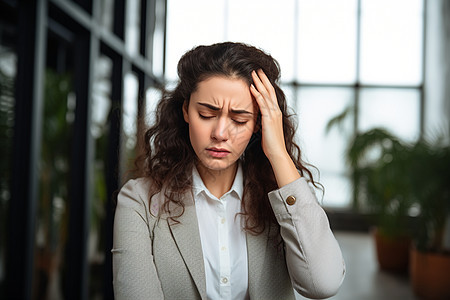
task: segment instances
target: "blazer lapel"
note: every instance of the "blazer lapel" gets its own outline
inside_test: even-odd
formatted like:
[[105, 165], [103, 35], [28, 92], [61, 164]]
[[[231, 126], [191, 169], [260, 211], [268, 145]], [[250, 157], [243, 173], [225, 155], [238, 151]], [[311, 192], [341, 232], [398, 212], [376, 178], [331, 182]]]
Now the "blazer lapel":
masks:
[[263, 272], [264, 261], [266, 252], [267, 242], [267, 228], [264, 232], [257, 236], [253, 235], [249, 233], [246, 233], [247, 244], [248, 266], [248, 277], [249, 293], [250, 299], [257, 299], [261, 288], [260, 283], [260, 279]]
[[202, 299], [207, 299], [206, 290], [206, 281], [205, 277], [203, 256], [196, 212], [192, 194], [190, 191], [185, 194], [185, 210], [181, 217], [178, 218], [179, 224], [168, 219], [168, 224], [174, 239], [186, 265], [193, 279]]

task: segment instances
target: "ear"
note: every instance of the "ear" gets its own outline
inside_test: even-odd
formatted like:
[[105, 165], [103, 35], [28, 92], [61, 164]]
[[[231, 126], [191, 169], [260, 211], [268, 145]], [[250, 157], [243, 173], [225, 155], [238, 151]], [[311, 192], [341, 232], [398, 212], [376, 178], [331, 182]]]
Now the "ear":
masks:
[[183, 104], [182, 108], [183, 114], [183, 115], [185, 122], [189, 124], [188, 106], [189, 105], [187, 101], [186, 100]]

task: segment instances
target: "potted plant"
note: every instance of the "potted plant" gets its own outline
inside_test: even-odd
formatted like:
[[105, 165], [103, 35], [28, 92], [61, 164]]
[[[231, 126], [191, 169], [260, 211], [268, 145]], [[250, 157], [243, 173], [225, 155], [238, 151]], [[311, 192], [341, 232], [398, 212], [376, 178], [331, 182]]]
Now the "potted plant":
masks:
[[[366, 206], [373, 215], [376, 226], [375, 239], [379, 264], [382, 269], [400, 271], [408, 256], [406, 252], [410, 252], [409, 268], [413, 290], [418, 296], [428, 299], [450, 299], [450, 247], [443, 242], [450, 234], [446, 229], [450, 214], [450, 148], [448, 134], [432, 140], [420, 139], [414, 143], [405, 143], [385, 130], [377, 128], [356, 135], [350, 144], [347, 155], [358, 190], [359, 201], [365, 201]], [[408, 243], [409, 235], [414, 243], [411, 248]], [[414, 215], [414, 222], [410, 222], [412, 210]], [[396, 259], [400, 264], [395, 264]]]
[[350, 166], [354, 187], [354, 203], [358, 203], [359, 210], [366, 210], [376, 228], [373, 231], [378, 262], [380, 269], [398, 272], [406, 272], [409, 264], [409, 250], [411, 241], [409, 229], [410, 219], [409, 212], [413, 203], [412, 199], [409, 195], [409, 179], [406, 173], [409, 166], [408, 145], [397, 138], [386, 130], [380, 128], [376, 128], [365, 132], [356, 134], [350, 143], [346, 156]]
[[419, 296], [429, 299], [450, 299], [450, 249], [445, 247], [444, 242], [446, 236], [450, 235], [445, 229], [450, 216], [450, 147], [447, 140], [440, 138], [432, 142], [421, 140], [411, 148], [412, 158], [410, 167], [411, 177], [411, 193], [419, 209], [419, 213], [417, 217], [417, 227], [414, 231], [414, 246], [411, 250], [410, 273], [413, 290]]

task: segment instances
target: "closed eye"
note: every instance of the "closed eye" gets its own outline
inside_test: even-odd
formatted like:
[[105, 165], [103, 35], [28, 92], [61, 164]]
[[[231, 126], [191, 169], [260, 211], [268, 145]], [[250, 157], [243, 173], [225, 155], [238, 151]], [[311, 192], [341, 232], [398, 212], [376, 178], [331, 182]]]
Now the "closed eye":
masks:
[[[215, 117], [214, 115], [206, 115], [199, 113], [199, 117], [202, 119], [206, 120], [211, 119]], [[235, 122], [238, 125], [245, 125], [248, 121], [249, 120], [242, 121], [234, 119], [232, 119], [234, 123]]]
[[216, 116], [205, 115], [199, 114], [199, 117], [202, 119], [210, 119], [215, 117]]
[[243, 125], [247, 123], [249, 121], [241, 121], [235, 120], [233, 119], [234, 122], [239, 125]]

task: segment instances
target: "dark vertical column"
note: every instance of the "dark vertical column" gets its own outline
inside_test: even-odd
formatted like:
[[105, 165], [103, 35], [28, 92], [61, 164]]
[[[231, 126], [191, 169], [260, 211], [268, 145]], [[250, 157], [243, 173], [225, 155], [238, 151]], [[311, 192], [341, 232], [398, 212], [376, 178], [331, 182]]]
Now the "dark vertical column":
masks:
[[124, 40], [125, 24], [125, 9], [126, 9], [125, 5], [125, 1], [114, 1], [114, 16], [113, 33], [118, 36], [121, 40]]
[[148, 5], [148, 0], [141, 0], [140, 11], [140, 54], [144, 57], [148, 56], [147, 55], [146, 50], [147, 46], [147, 42], [149, 30], [148, 29], [153, 20], [149, 19], [152, 16], [147, 13], [149, 8]]
[[137, 72], [138, 80], [138, 88], [137, 111], [137, 132], [136, 157], [137, 157], [144, 153], [143, 145], [144, 140], [143, 135], [144, 137], [146, 126], [145, 120], [146, 114], [146, 110], [145, 106], [146, 102], [145, 98], [146, 94], [146, 90], [149, 85], [149, 80], [145, 73], [141, 72]]
[[106, 156], [106, 180], [108, 200], [106, 204], [105, 245], [105, 274], [104, 299], [113, 299], [112, 272], [112, 256], [111, 251], [113, 244], [113, 231], [114, 217], [116, 202], [116, 198], [119, 187], [119, 167], [120, 163], [119, 158], [120, 141], [122, 117], [121, 110], [123, 90], [123, 63], [122, 56], [112, 55], [113, 66], [111, 82], [112, 82], [112, 96], [111, 94], [112, 106], [109, 124], [109, 138]]
[[91, 173], [88, 168], [92, 151], [92, 141], [89, 133], [90, 125], [90, 98], [91, 100], [90, 89], [92, 78], [90, 72], [90, 34], [87, 32], [77, 33], [76, 40], [74, 46], [74, 83], [76, 98], [75, 120], [74, 125], [72, 150], [69, 209], [69, 238], [66, 250], [66, 261], [67, 267], [66, 280], [66, 299], [82, 300], [88, 298], [88, 267], [87, 256], [89, 225], [89, 217], [90, 179]]
[[45, 0], [37, 1], [19, 1], [18, 40], [17, 51], [18, 55], [17, 74], [15, 85], [15, 116], [11, 189], [11, 198], [8, 224], [6, 296], [7, 299], [31, 299], [32, 293], [32, 280], [35, 225], [38, 196], [38, 166], [40, 154], [43, 102], [43, 84], [45, 57], [47, 9]]

